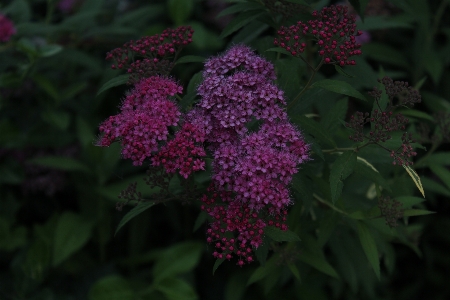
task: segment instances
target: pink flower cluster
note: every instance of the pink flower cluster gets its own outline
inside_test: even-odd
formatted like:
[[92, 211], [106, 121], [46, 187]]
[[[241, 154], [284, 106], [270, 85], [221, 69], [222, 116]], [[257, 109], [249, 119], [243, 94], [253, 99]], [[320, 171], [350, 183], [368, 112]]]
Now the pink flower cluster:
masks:
[[[181, 26], [175, 29], [167, 28], [162, 33], [151, 36], [147, 36], [135, 41], [130, 41], [126, 43], [121, 47], [108, 52], [106, 56], [106, 60], [114, 60], [115, 62], [112, 66], [113, 69], [127, 69], [127, 72], [135, 76], [134, 81], [150, 76], [158, 74], [168, 75], [174, 64], [166, 61], [168, 57], [174, 56], [185, 46], [192, 42], [193, 29], [189, 26]], [[142, 59], [136, 59], [136, 57], [142, 57]]]
[[168, 126], [177, 126], [181, 114], [175, 102], [169, 99], [168, 97], [182, 92], [182, 87], [178, 85], [172, 80], [164, 77], [155, 76], [140, 81], [126, 97], [121, 106], [121, 111], [118, 115], [111, 116], [99, 126], [100, 132], [104, 133], [98, 142], [98, 146], [108, 146], [116, 140], [120, 140], [122, 147], [122, 154], [125, 159], [129, 158], [133, 160], [134, 165], [141, 165], [146, 158], [151, 156], [151, 153], [158, 150], [159, 142], [167, 140], [168, 133]]
[[325, 7], [319, 12], [315, 11], [312, 13], [313, 19], [306, 22], [298, 21], [297, 24], [287, 27], [282, 26], [278, 31], [279, 38], [274, 39], [274, 44], [287, 50], [294, 56], [300, 56], [305, 49], [307, 44], [305, 38], [311, 36], [316, 40], [319, 50], [319, 55], [323, 57], [326, 64], [339, 64], [340, 66], [349, 65], [356, 65], [355, 61], [350, 59], [350, 57], [362, 54], [360, 49], [361, 45], [357, 43], [356, 38], [363, 33], [356, 30], [356, 17], [348, 13], [348, 6], [333, 6]]
[[15, 34], [16, 32], [16, 30], [13, 23], [10, 19], [5, 16], [0, 14], [0, 42], [6, 42], [10, 40], [11, 36]]
[[[197, 107], [187, 117], [194, 124], [199, 124], [205, 135], [205, 141], [210, 143], [213, 154], [213, 194], [221, 193], [221, 197], [226, 206], [218, 204], [215, 197], [203, 196], [203, 209], [215, 219], [208, 231], [208, 241], [213, 242], [216, 248], [215, 257], [231, 259], [233, 253], [239, 257], [238, 265], [253, 261], [252, 250], [262, 244], [263, 229], [267, 226], [269, 218], [281, 219], [271, 224], [286, 231], [284, 212], [290, 203], [288, 186], [299, 164], [309, 159], [309, 146], [304, 140], [300, 132], [288, 121], [283, 93], [272, 81], [275, 77], [273, 65], [255, 54], [247, 46], [237, 45], [227, 51], [224, 55], [210, 59], [205, 65], [204, 80], [197, 89], [202, 98]], [[263, 123], [257, 131], [249, 132], [249, 123], [256, 119]], [[231, 239], [226, 236], [227, 231], [237, 235]]]

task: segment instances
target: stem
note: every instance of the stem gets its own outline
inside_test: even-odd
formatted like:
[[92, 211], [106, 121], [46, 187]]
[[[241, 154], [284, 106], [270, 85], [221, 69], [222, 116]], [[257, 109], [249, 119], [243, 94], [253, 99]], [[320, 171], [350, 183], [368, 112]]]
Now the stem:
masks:
[[325, 200], [319, 197], [317, 194], [313, 193], [313, 196], [316, 200], [334, 210], [336, 210], [335, 211], [345, 215], [348, 216], [348, 213], [338, 208], [332, 204]]
[[287, 107], [287, 110], [289, 110], [306, 91], [307, 90], [308, 90], [311, 85], [312, 81], [316, 74], [323, 64], [324, 60], [322, 59], [318, 66], [315, 68], [314, 68], [307, 62], [306, 62], [304, 58], [300, 56], [301, 59], [311, 68], [313, 72], [306, 85], [294, 99], [295, 100], [291, 101]]

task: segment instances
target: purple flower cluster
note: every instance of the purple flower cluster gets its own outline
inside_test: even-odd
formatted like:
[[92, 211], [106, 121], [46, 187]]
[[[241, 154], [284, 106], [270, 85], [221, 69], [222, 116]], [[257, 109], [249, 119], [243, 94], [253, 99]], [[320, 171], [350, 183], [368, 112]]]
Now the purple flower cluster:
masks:
[[125, 159], [129, 158], [133, 160], [134, 165], [141, 165], [146, 158], [151, 156], [151, 153], [158, 150], [159, 142], [167, 140], [168, 133], [168, 126], [177, 126], [181, 114], [175, 102], [169, 99], [168, 97], [182, 92], [182, 87], [178, 85], [172, 79], [155, 76], [140, 81], [126, 97], [122, 104], [120, 113], [110, 117], [99, 126], [100, 132], [104, 133], [98, 142], [98, 146], [108, 146], [116, 140], [120, 140], [122, 145], [122, 154]]
[[[228, 207], [219, 206], [215, 207], [210, 197], [203, 197], [204, 209], [216, 220], [211, 226], [210, 242], [214, 242], [218, 251], [214, 256], [231, 258], [232, 252], [239, 257], [238, 264], [254, 260], [246, 249], [258, 247], [262, 243], [261, 232], [267, 224], [268, 215], [279, 217], [290, 203], [288, 186], [299, 164], [309, 159], [309, 146], [304, 140], [300, 132], [288, 121], [283, 93], [272, 81], [275, 77], [273, 65], [255, 54], [246, 46], [238, 45], [227, 51], [224, 55], [212, 58], [205, 64], [204, 81], [200, 84], [198, 91], [202, 98], [197, 108], [189, 114], [188, 119], [194, 124], [201, 124], [206, 138], [205, 141], [210, 143], [213, 154], [213, 180], [214, 190], [230, 193], [223, 201], [228, 203]], [[232, 247], [237, 251], [225, 251], [226, 242], [221, 242], [225, 237], [225, 232], [233, 232], [237, 234], [235, 241], [241, 244]], [[261, 127], [256, 132], [249, 132], [248, 123], [254, 119], [262, 121]], [[279, 222], [277, 227], [287, 230], [286, 224]], [[239, 225], [243, 221], [246, 225]], [[253, 238], [244, 238], [249, 235]]]
[[12, 35], [14, 35], [16, 32], [16, 28], [15, 28], [13, 23], [10, 19], [5, 16], [1, 14], [0, 15], [0, 42], [8, 42]]

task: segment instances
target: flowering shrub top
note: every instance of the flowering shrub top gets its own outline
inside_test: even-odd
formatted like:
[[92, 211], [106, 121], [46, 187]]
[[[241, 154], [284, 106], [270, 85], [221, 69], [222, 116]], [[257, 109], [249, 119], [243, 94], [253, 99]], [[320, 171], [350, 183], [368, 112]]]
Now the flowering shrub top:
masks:
[[6, 42], [10, 40], [11, 36], [15, 34], [16, 32], [16, 30], [12, 21], [4, 15], [0, 14], [0, 42]]

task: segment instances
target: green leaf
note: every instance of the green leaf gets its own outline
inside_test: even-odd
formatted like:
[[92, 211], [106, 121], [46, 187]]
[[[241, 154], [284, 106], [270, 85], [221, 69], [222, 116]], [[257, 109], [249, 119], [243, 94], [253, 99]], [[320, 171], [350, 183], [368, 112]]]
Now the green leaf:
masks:
[[357, 22], [357, 28], [360, 30], [375, 30], [391, 28], [410, 28], [413, 26], [412, 25], [406, 22], [400, 20], [396, 20], [392, 18], [389, 18], [385, 16], [369, 16], [364, 19], [364, 22]]
[[279, 47], [273, 47], [275, 48], [271, 48], [264, 51], [269, 52], [275, 52], [284, 54], [289, 56], [293, 56], [292, 55], [290, 52], [283, 48]]
[[83, 219], [78, 215], [69, 212], [65, 212], [60, 217], [56, 225], [53, 247], [53, 258], [52, 265], [56, 266], [62, 262], [77, 251], [87, 243], [91, 236], [91, 231], [92, 225], [90, 222]]
[[364, 14], [365, 8], [367, 4], [368, 0], [349, 0], [349, 1], [352, 6], [356, 11], [362, 20], [364, 20]]
[[280, 242], [288, 241], [286, 242], [295, 242], [300, 241], [300, 239], [297, 234], [291, 231], [287, 230], [288, 231], [283, 231], [278, 228], [272, 226], [268, 226], [264, 228], [264, 233], [275, 241]]
[[302, 130], [312, 135], [317, 139], [323, 142], [324, 143], [329, 145], [336, 149], [336, 144], [332, 138], [327, 130], [319, 123], [311, 119], [304, 116], [296, 116], [291, 118], [294, 122], [300, 125]]
[[418, 209], [408, 209], [403, 212], [403, 216], [406, 217], [415, 216], [426, 215], [435, 213], [436, 212], [426, 210]]
[[213, 276], [215, 272], [218, 268], [225, 260], [225, 258], [220, 258], [222, 259], [216, 259], [215, 263], [213, 267]]
[[176, 64], [181, 64], [185, 63], [198, 62], [203, 63], [205, 60], [205, 58], [200, 56], [191, 55], [187, 55], [182, 57], [176, 61]]
[[354, 78], [356, 77], [345, 72], [343, 68], [342, 67], [338, 65], [334, 65], [336, 71], [342, 75], [348, 78]]
[[310, 88], [322, 88], [336, 93], [345, 95], [349, 96], [366, 101], [366, 98], [359, 92], [346, 82], [337, 80], [325, 79], [323, 79], [312, 84]]
[[263, 243], [255, 250], [255, 254], [257, 259], [261, 266], [264, 266], [267, 260], [267, 257], [269, 252], [269, 248], [270, 240], [268, 237], [264, 237]]
[[60, 130], [67, 130], [71, 120], [71, 116], [68, 112], [60, 110], [46, 110], [41, 113], [41, 116], [42, 120], [55, 127]]
[[407, 69], [411, 66], [403, 52], [401, 52], [387, 45], [379, 43], [369, 43], [362, 46], [362, 50], [365, 55], [371, 58], [380, 62], [391, 64], [395, 66], [399, 66], [403, 68]]
[[400, 201], [398, 202], [402, 203], [402, 208], [408, 208], [418, 204], [426, 200], [423, 198], [416, 197], [410, 196], [399, 196], [401, 197], [396, 197], [395, 200]]
[[367, 161], [366, 161], [359, 157], [357, 157], [357, 164], [355, 165], [354, 172], [359, 175], [364, 177], [378, 184], [384, 188], [389, 191], [391, 191], [391, 189], [388, 183], [374, 167], [370, 164], [366, 164]]
[[422, 180], [423, 185], [426, 190], [429, 191], [436, 193], [441, 194], [445, 196], [450, 197], [450, 190], [445, 187], [439, 183], [438, 183], [434, 180], [428, 179], [427, 177], [423, 177]]
[[309, 4], [304, 0], [284, 0], [287, 2], [298, 4], [303, 4], [301, 5], [309, 6]]
[[193, 228], [193, 232], [197, 231], [201, 226], [207, 220], [208, 216], [208, 214], [203, 211], [201, 211], [198, 216], [196, 220]]
[[96, 96], [109, 89], [116, 86], [122, 85], [128, 82], [129, 76], [129, 74], [124, 74], [113, 78], [104, 84], [98, 91]]
[[325, 213], [320, 223], [318, 230], [318, 240], [317, 242], [320, 247], [322, 247], [326, 244], [330, 237], [333, 232], [337, 226], [337, 224], [340, 219], [338, 213], [332, 210], [329, 210], [329, 211]]
[[450, 188], [450, 171], [446, 168], [441, 165], [435, 164], [431, 164], [430, 167], [431, 171], [442, 180], [442, 182], [448, 187], [446, 188]]
[[278, 255], [273, 255], [266, 263], [264, 266], [261, 266], [256, 269], [252, 274], [248, 280], [247, 285], [249, 285], [260, 280], [264, 278], [273, 272], [277, 267]]
[[328, 275], [335, 278], [339, 278], [339, 276], [333, 267], [326, 261], [325, 257], [321, 254], [313, 253], [309, 251], [302, 251], [299, 256], [299, 259], [303, 262]]
[[424, 198], [425, 198], [425, 195], [423, 187], [419, 176], [410, 166], [402, 165], [405, 169], [421, 193]]
[[190, 16], [193, 10], [194, 6], [194, 1], [192, 0], [168, 0], [167, 2], [168, 6], [168, 10], [169, 16], [176, 25], [180, 25], [187, 20]]
[[365, 254], [371, 265], [378, 279], [380, 280], [380, 263], [379, 259], [378, 250], [374, 239], [367, 226], [363, 222], [359, 221], [357, 223], [357, 230], [359, 238], [361, 244]]
[[416, 164], [415, 167], [417, 168], [422, 167], [426, 167], [432, 165], [450, 166], [450, 152], [436, 152], [429, 156], [423, 159], [423, 160], [420, 164]]
[[348, 106], [348, 97], [346, 97], [336, 102], [334, 106], [327, 112], [323, 119], [322, 123], [326, 129], [330, 132], [334, 132], [342, 120], [344, 120], [347, 112]]
[[292, 186], [294, 189], [300, 196], [304, 206], [305, 206], [305, 210], [304, 213], [310, 212], [309, 211], [312, 205], [313, 195], [313, 190], [312, 188], [313, 184], [311, 180], [304, 175], [298, 174], [298, 173], [293, 176], [292, 182]]
[[226, 15], [232, 14], [245, 11], [252, 10], [256, 10], [265, 9], [259, 3], [249, 2], [245, 2], [243, 3], [239, 3], [228, 7], [221, 11], [216, 17], [216, 19]]
[[84, 164], [75, 159], [69, 157], [51, 156], [43, 156], [45, 157], [40, 157], [29, 160], [28, 159], [28, 163], [30, 163], [50, 168], [59, 170], [68, 171], [75, 171], [90, 172], [90, 169]]
[[223, 30], [219, 37], [220, 38], [222, 39], [238, 30], [247, 24], [266, 13], [267, 12], [260, 12], [252, 10], [253, 11], [247, 11], [240, 14], [231, 21]]
[[39, 54], [42, 57], [49, 57], [54, 55], [62, 51], [63, 47], [59, 45], [54, 44], [52, 45], [44, 45], [38, 48]]
[[167, 300], [194, 300], [199, 299], [193, 287], [183, 280], [176, 278], [167, 278], [159, 282], [154, 288], [162, 293], [163, 293]]
[[406, 110], [400, 110], [396, 111], [396, 113], [400, 113], [406, 116], [408, 116], [423, 119], [431, 121], [432, 121], [436, 120], [430, 115], [424, 112], [418, 110], [412, 109], [408, 109]]
[[116, 230], [114, 235], [116, 235], [119, 230], [127, 223], [132, 219], [138, 215], [145, 211], [154, 205], [155, 205], [155, 202], [140, 202], [137, 206], [130, 210], [121, 220]]
[[343, 182], [353, 171], [357, 161], [357, 154], [353, 151], [345, 151], [341, 156], [337, 158], [333, 165], [331, 169], [330, 176], [330, 185], [333, 205], [340, 196], [342, 192], [343, 186]]
[[88, 300], [132, 300], [136, 298], [127, 280], [117, 275], [109, 275], [111, 276], [104, 277], [95, 282], [93, 286], [89, 289]]
[[288, 268], [289, 268], [291, 272], [298, 281], [301, 282], [301, 279], [299, 271], [296, 265], [292, 263], [290, 263], [289, 265], [288, 263]]
[[204, 244], [197, 242], [186, 242], [178, 244], [167, 249], [162, 253], [160, 258], [156, 262], [152, 270], [155, 281], [159, 282], [160, 281], [166, 278], [173, 277], [179, 274], [188, 272], [192, 270], [198, 263], [201, 255], [204, 249]]

